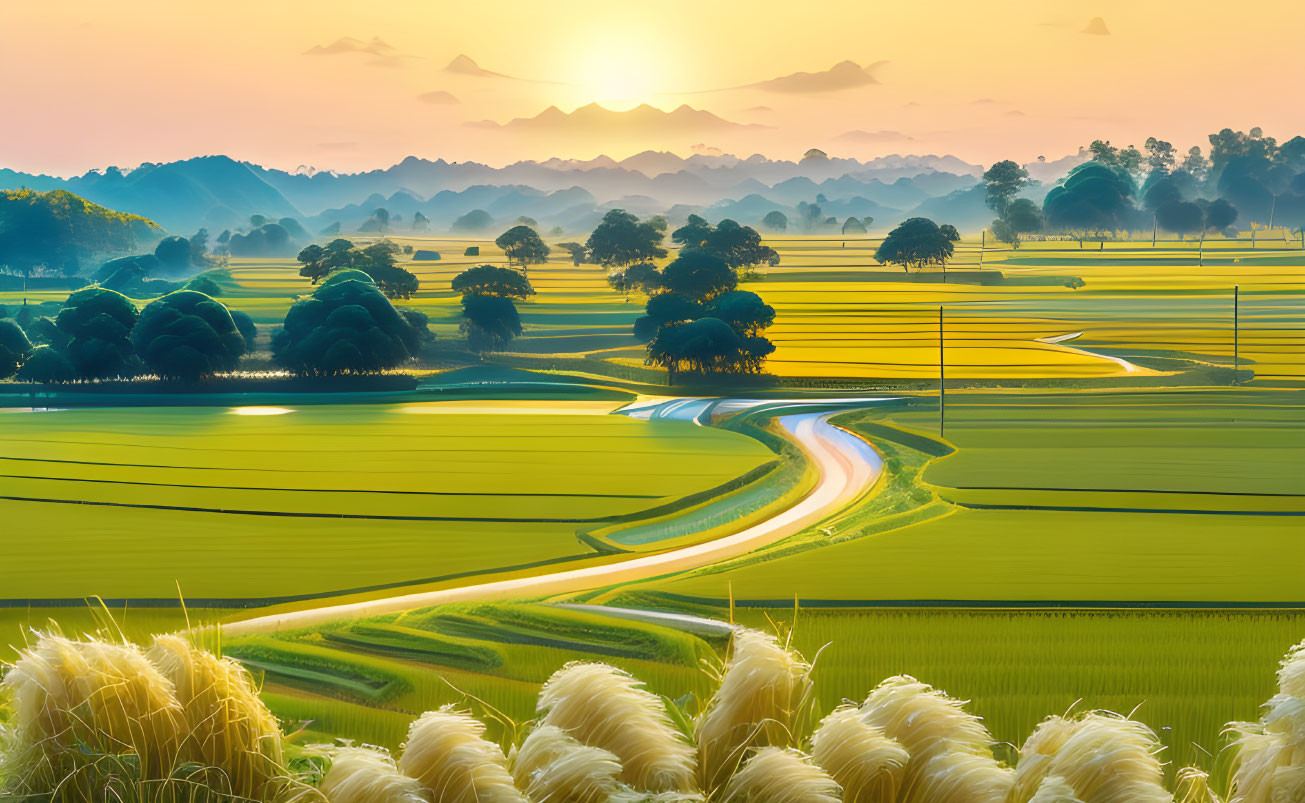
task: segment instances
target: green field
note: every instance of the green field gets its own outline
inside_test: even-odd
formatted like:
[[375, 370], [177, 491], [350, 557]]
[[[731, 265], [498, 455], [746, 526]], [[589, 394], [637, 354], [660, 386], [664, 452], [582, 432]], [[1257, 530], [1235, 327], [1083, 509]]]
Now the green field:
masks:
[[[767, 554], [656, 584], [656, 590], [693, 598], [760, 600], [846, 600], [898, 604], [983, 602], [1052, 603], [1304, 604], [1305, 529], [1305, 411], [1298, 391], [1231, 390], [1155, 393], [954, 393], [949, 405], [945, 439], [956, 452], [928, 460], [920, 480], [939, 500], [923, 520], [883, 531], [872, 517], [849, 516], [828, 538], [807, 541], [800, 551], [782, 544]], [[895, 430], [937, 435], [937, 406], [889, 404], [844, 418], [854, 429], [861, 423], [873, 441], [897, 437]]]
[[[1098, 707], [1134, 715], [1158, 731], [1170, 762], [1225, 772], [1216, 756], [1225, 722], [1256, 717], [1284, 650], [1305, 637], [1305, 287], [1301, 249], [1262, 237], [1258, 244], [1212, 238], [1200, 258], [1193, 244], [1027, 242], [1019, 251], [962, 242], [948, 282], [889, 273], [870, 260], [878, 239], [793, 238], [774, 242], [783, 261], [749, 286], [776, 307], [774, 388], [722, 389], [722, 395], [890, 397], [834, 419], [871, 442], [886, 460], [883, 477], [859, 503], [765, 550], [696, 571], [549, 599], [678, 610], [765, 627], [797, 619], [793, 644], [818, 660], [816, 678], [823, 711], [903, 672], [970, 700], [1000, 741], [1018, 743], [1043, 716]], [[555, 259], [529, 270], [537, 294], [520, 307], [527, 334], [485, 369], [527, 368], [560, 385], [466, 386], [447, 402], [431, 373], [461, 347], [452, 277], [470, 265], [503, 260], [492, 244], [470, 240], [403, 238], [445, 259], [411, 265], [423, 288], [408, 304], [429, 314], [437, 339], [418, 390], [374, 397], [205, 396], [182, 406], [173, 398], [54, 395], [51, 410], [0, 409], [0, 522], [34, 537], [0, 539], [0, 643], [23, 644], [23, 629], [54, 619], [73, 632], [106, 624], [80, 600], [103, 596], [129, 637], [185, 625], [180, 596], [197, 622], [424, 590], [626, 559], [731, 531], [806, 492], [805, 466], [754, 422], [712, 427], [609, 415], [626, 400], [668, 394], [629, 331], [645, 300], [613, 293], [601, 268]], [[414, 715], [450, 701], [528, 721], [540, 683], [569, 660], [610, 660], [691, 709], [711, 686], [700, 661], [715, 661], [721, 640], [667, 627], [525, 603], [432, 609], [227, 640], [223, 647], [257, 672], [272, 710], [313, 737], [343, 737], [396, 748]], [[292, 260], [233, 260], [223, 301], [254, 316], [263, 331], [250, 367], [269, 367], [268, 335], [306, 285]], [[945, 431], [940, 431], [937, 392], [938, 306], [944, 306], [948, 381]], [[1237, 376], [1233, 375], [1232, 287], [1240, 287]], [[460, 256], [473, 243], [485, 258]]]
[[0, 412], [0, 517], [18, 532], [41, 532], [41, 538], [4, 539], [0, 546], [3, 596], [10, 600], [76, 600], [92, 593], [107, 599], [177, 599], [179, 593], [196, 605], [238, 607], [305, 595], [318, 596], [380, 586], [397, 587], [595, 558], [597, 553], [577, 539], [577, 530], [665, 506], [683, 497], [710, 490], [775, 458], [764, 446], [742, 435], [678, 422], [645, 422], [608, 414], [619, 402], [526, 401], [303, 406], [278, 415], [245, 415], [250, 408], [144, 407]]

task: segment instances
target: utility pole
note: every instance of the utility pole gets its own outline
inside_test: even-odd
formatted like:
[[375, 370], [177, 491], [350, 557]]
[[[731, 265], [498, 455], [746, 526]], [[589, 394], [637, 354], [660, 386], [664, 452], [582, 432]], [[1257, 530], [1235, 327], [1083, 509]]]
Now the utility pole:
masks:
[[1234, 338], [1233, 373], [1232, 384], [1236, 385], [1238, 380], [1239, 350], [1239, 286], [1234, 286]]
[[938, 312], [939, 356], [939, 418], [940, 438], [945, 438], [945, 362], [944, 339], [944, 307], [940, 305]]

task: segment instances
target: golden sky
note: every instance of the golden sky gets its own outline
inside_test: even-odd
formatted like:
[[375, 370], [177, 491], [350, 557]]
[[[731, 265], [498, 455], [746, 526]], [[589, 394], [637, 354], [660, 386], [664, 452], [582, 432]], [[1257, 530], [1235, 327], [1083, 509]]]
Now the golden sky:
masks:
[[[466, 0], [462, 2], [278, 0], [0, 0], [0, 167], [60, 174], [216, 153], [289, 169], [301, 164], [348, 171], [387, 166], [407, 155], [501, 164], [526, 158], [624, 156], [648, 147], [688, 154], [691, 145], [794, 159], [810, 146], [861, 159], [888, 153], [951, 153], [973, 162], [1062, 156], [1097, 136], [1125, 145], [1156, 135], [1185, 149], [1219, 128], [1260, 126], [1280, 139], [1305, 131], [1300, 85], [1305, 72], [1305, 2], [1280, 0], [1238, 5], [1221, 0], [895, 0], [614, 2], [610, 0]], [[472, 127], [467, 122], [533, 117], [553, 104], [566, 113], [594, 101], [612, 110], [647, 103], [667, 111], [685, 103], [741, 125], [638, 133], [624, 128], [549, 129]], [[845, 60], [871, 66], [876, 83], [815, 92], [732, 89], [794, 73], [824, 71]], [[446, 72], [444, 67], [461, 53], [505, 79]]]

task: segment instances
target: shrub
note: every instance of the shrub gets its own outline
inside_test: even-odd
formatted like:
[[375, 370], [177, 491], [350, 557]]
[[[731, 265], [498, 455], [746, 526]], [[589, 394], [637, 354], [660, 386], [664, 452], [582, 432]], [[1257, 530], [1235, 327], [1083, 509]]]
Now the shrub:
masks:
[[132, 343], [144, 363], [161, 377], [192, 382], [219, 372], [234, 370], [245, 349], [245, 343], [225, 306], [205, 294], [191, 290], [180, 290], [156, 300], [144, 308], [132, 332]]
[[130, 371], [133, 354], [130, 336], [137, 319], [137, 311], [133, 303], [123, 294], [103, 288], [93, 286], [71, 293], [55, 320], [58, 328], [69, 336], [68, 356], [80, 376], [87, 378], [103, 378], [122, 375]]
[[365, 273], [354, 269], [331, 275], [319, 286], [311, 297], [296, 302], [287, 313], [283, 328], [272, 337], [273, 356], [277, 363], [300, 375], [329, 376], [350, 373], [372, 373], [395, 367], [410, 359], [418, 344], [418, 335]]
[[72, 381], [77, 378], [77, 372], [73, 365], [63, 353], [48, 345], [43, 345], [35, 347], [26, 361], [15, 377], [22, 381], [48, 384]]
[[252, 352], [254, 349], [258, 332], [257, 327], [252, 318], [249, 314], [242, 311], [228, 309], [229, 312], [238, 332], [244, 340], [246, 353]]
[[184, 287], [184, 289], [202, 293], [211, 297], [217, 297], [222, 294], [223, 288], [212, 277], [202, 274], [190, 280]]
[[5, 378], [13, 375], [23, 364], [32, 350], [32, 346], [27, 336], [15, 321], [7, 319], [0, 319], [0, 378]]

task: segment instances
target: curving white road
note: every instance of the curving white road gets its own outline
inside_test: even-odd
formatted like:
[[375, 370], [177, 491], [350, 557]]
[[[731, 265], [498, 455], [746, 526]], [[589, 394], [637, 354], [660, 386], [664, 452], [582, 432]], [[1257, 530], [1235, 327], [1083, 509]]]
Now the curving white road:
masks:
[[[793, 413], [776, 419], [790, 437], [807, 455], [818, 473], [817, 483], [809, 493], [791, 507], [740, 532], [707, 542], [610, 564], [351, 603], [252, 618], [222, 625], [222, 633], [234, 636], [308, 626], [334, 621], [353, 619], [455, 602], [531, 598], [583, 591], [680, 572], [731, 559], [776, 542], [809, 527], [849, 505], [873, 486], [882, 470], [882, 460], [870, 443], [828, 422], [836, 412]], [[697, 421], [701, 409], [686, 404], [681, 410]]]

